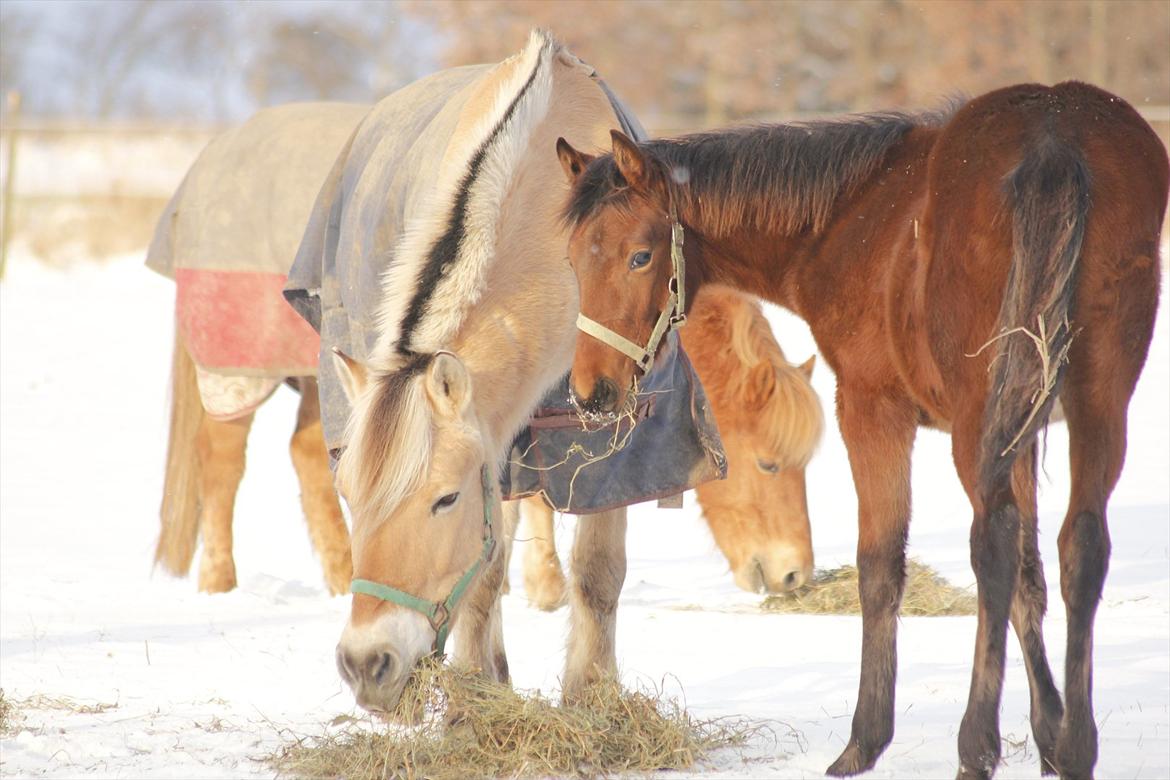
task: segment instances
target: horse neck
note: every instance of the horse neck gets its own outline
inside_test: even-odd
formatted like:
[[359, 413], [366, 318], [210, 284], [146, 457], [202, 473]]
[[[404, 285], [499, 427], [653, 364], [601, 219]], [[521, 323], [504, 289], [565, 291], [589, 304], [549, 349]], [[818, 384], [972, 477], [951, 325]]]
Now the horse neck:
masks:
[[[802, 314], [797, 296], [799, 271], [810, 263], [816, 262], [825, 246], [827, 237], [839, 231], [845, 224], [856, 220], [881, 179], [891, 170], [898, 170], [897, 186], [907, 186], [916, 191], [911, 180], [925, 173], [924, 157], [938, 135], [935, 128], [916, 127], [888, 147], [885, 153], [831, 197], [816, 196], [829, 204], [816, 218], [792, 228], [791, 206], [781, 197], [774, 197], [775, 220], [759, 220], [759, 211], [742, 207], [754, 196], [733, 192], [694, 192], [688, 187], [678, 187], [674, 193], [686, 229], [688, 273], [694, 273], [699, 285], [719, 283], [762, 298]], [[884, 221], [870, 220], [864, 223], [867, 230], [878, 230]], [[894, 193], [903, 209], [910, 204], [904, 192]]]
[[548, 389], [569, 370], [576, 336], [575, 320], [578, 309], [576, 281], [565, 255], [568, 239], [559, 211], [569, 189], [556, 155], [551, 153], [560, 135], [587, 149], [608, 144], [610, 129], [618, 124], [607, 96], [592, 77], [592, 70], [574, 59], [560, 59], [555, 66], [552, 98], [547, 115], [533, 132], [522, 171], [502, 205], [496, 255], [486, 289], [457, 336], [455, 349], [472, 373], [478, 417], [497, 452], [503, 452]]

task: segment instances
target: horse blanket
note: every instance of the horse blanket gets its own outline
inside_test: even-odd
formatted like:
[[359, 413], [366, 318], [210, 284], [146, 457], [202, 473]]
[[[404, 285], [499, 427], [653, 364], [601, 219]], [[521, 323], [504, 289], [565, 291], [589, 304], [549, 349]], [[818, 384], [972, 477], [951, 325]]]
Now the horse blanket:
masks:
[[195, 364], [200, 393], [206, 412], [218, 419], [232, 419], [252, 412], [286, 377], [315, 375], [320, 337], [285, 301], [281, 292], [315, 198], [336, 157], [370, 106], [335, 103], [291, 104], [261, 111], [242, 125], [213, 139], [196, 160], [161, 216], [148, 252], [146, 266], [176, 281], [176, 328]]
[[[410, 285], [416, 272], [400, 273], [409, 256], [427, 256], [438, 274], [434, 286], [445, 299], [427, 305], [473, 306], [484, 277], [452, 279], [460, 248], [435, 235], [434, 227], [482, 217], [485, 207], [470, 215], [464, 196], [444, 200], [436, 197], [444, 183], [450, 185], [454, 137], [458, 128], [479, 127], [485, 140], [469, 163], [459, 160], [460, 192], [476, 191], [472, 174], [481, 166], [496, 177], [525, 175], [488, 158], [504, 124], [540, 120], [526, 117], [525, 90], [541, 77], [551, 47], [561, 56], [573, 56], [546, 37], [535, 33], [520, 61], [531, 64], [531, 74], [503, 87], [490, 108], [470, 98], [496, 66], [469, 66], [439, 72], [406, 87], [376, 104], [340, 153], [320, 192], [284, 290], [289, 302], [321, 333], [321, 356], [336, 348], [366, 363], [389, 334], [418, 352], [444, 348], [444, 334], [424, 318], [408, 333], [403, 320], [387, 322], [383, 281], [396, 271]], [[696, 484], [725, 475], [725, 458], [709, 406], [693, 370], [673, 335], [658, 369], [641, 385], [644, 399], [632, 430], [587, 430], [570, 406], [567, 374], [539, 406], [530, 426], [516, 440], [503, 477], [505, 495], [513, 498], [542, 492], [554, 507], [576, 513], [595, 512], [644, 500], [675, 495]], [[331, 359], [319, 360], [319, 382], [326, 442], [333, 451], [342, 446], [349, 405]], [[614, 113], [613, 125], [635, 138], [646, 137], [638, 122], [590, 68], [591, 81], [606, 94]], [[497, 234], [509, 214], [496, 208]], [[562, 225], [549, 223], [547, 231], [564, 230]], [[612, 443], [621, 440], [625, 446], [614, 453]], [[480, 259], [489, 271], [492, 257]]]

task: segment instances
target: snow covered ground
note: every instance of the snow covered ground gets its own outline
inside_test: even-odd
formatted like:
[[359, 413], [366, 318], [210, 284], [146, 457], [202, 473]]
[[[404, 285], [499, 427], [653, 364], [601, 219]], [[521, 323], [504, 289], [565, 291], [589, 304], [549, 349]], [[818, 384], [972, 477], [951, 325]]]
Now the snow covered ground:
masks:
[[[294, 734], [315, 733], [339, 713], [354, 713], [354, 702], [334, 670], [333, 649], [347, 612], [348, 599], [327, 597], [305, 533], [286, 445], [294, 420], [295, 396], [284, 388], [258, 415], [237, 509], [236, 558], [242, 587], [227, 596], [198, 595], [194, 583], [150, 573], [166, 433], [172, 285], [146, 271], [136, 255], [54, 272], [17, 253], [0, 288], [0, 686], [9, 700], [62, 696], [87, 710], [26, 706], [20, 733], [0, 739], [0, 772], [6, 776], [231, 777], [272, 775], [260, 759]], [[619, 619], [619, 659], [627, 682], [664, 683], [700, 715], [737, 714], [780, 721], [777, 741], [718, 755], [709, 771], [727, 777], [819, 777], [847, 740], [859, 669], [860, 618], [760, 614], [757, 599], [737, 591], [690, 498], [682, 512], [638, 506], [631, 513], [628, 574]], [[1097, 621], [1096, 708], [1101, 737], [1100, 777], [1170, 778], [1170, 337], [1164, 305], [1151, 355], [1132, 407], [1128, 463], [1111, 505], [1113, 556], [1105, 599]], [[872, 777], [949, 777], [956, 770], [956, 735], [967, 694], [975, 618], [906, 618], [900, 624], [897, 735]], [[970, 511], [950, 464], [948, 438], [923, 431], [916, 450], [911, 552], [962, 586], [973, 583], [966, 546]], [[808, 473], [817, 565], [851, 563], [856, 539], [855, 498], [841, 441], [832, 430]], [[507, 647], [516, 686], [556, 691], [567, 615], [538, 613], [516, 592], [504, 599]], [[1055, 541], [1068, 490], [1066, 431], [1058, 425], [1050, 431], [1040, 512], [1051, 603], [1046, 633], [1053, 669], [1062, 678], [1065, 621], [1058, 587]], [[1039, 764], [1027, 723], [1026, 679], [1019, 650], [1011, 642], [1001, 723], [1006, 757], [999, 777], [1037, 777]], [[771, 312], [789, 359], [803, 360], [813, 349], [805, 326], [779, 311]], [[834, 378], [818, 365], [815, 382], [830, 409]], [[573, 521], [558, 521], [566, 550]]]

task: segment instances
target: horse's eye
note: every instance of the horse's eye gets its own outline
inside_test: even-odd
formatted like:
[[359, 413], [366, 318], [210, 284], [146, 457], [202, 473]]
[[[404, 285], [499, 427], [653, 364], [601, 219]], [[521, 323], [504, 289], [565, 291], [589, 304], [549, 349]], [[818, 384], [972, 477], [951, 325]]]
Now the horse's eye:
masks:
[[434, 503], [432, 507], [432, 514], [437, 514], [443, 510], [449, 508], [455, 504], [458, 499], [460, 494], [457, 491], [443, 496]]
[[632, 270], [646, 266], [651, 261], [651, 253], [647, 250], [641, 250], [634, 253], [630, 259], [629, 266]]
[[776, 474], [779, 470], [779, 464], [773, 461], [769, 461], [762, 459], [757, 459], [757, 466], [761, 472], [769, 474]]

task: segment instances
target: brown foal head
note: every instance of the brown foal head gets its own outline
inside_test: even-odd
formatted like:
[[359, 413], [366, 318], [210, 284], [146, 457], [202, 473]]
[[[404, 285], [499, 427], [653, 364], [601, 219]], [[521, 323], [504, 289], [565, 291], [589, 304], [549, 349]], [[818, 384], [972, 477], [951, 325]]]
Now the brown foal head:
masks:
[[[558, 155], [574, 190], [565, 216], [572, 227], [568, 256], [577, 278], [582, 314], [637, 345], [645, 345], [670, 294], [668, 283], [672, 276], [670, 192], [666, 167], [641, 152], [635, 143], [615, 129], [612, 157], [596, 158], [573, 149], [563, 138], [558, 141]], [[579, 331], [571, 377], [571, 390], [580, 408], [594, 414], [611, 414], [624, 407], [640, 371], [631, 358], [589, 334]], [[688, 301], [696, 286], [688, 277]]]
[[[353, 522], [352, 549], [355, 580], [369, 580], [430, 602], [442, 602], [482, 553], [485, 500], [494, 517], [499, 517], [499, 499], [495, 490], [494, 469], [489, 466], [489, 488], [480, 479], [487, 455], [484, 434], [475, 412], [470, 374], [454, 354], [417, 355], [392, 372], [374, 372], [341, 355], [336, 363], [352, 405], [345, 450], [336, 468], [338, 487], [350, 507]], [[433, 624], [418, 611], [370, 595], [354, 593], [349, 621], [337, 647], [337, 667], [361, 706], [375, 712], [392, 712], [416, 661], [431, 652], [437, 633]]]

